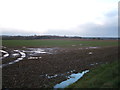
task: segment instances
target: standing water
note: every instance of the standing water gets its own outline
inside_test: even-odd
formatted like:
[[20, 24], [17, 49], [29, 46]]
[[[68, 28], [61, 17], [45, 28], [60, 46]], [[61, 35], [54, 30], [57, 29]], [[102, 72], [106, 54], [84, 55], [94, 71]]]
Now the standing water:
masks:
[[61, 84], [56, 84], [54, 87], [55, 89], [60, 88], [64, 88], [74, 83], [82, 77], [85, 73], [89, 72], [89, 70], [86, 70], [81, 73], [73, 74], [71, 74], [68, 78], [70, 79], [67, 79], [67, 80], [60, 83]]

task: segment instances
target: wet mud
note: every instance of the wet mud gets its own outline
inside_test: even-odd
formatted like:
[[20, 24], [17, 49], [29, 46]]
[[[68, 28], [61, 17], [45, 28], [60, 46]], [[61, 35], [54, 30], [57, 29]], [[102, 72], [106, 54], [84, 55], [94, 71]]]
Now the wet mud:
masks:
[[[22, 57], [22, 60], [13, 64], [8, 65], [4, 67], [2, 67], [2, 84], [3, 88], [51, 88], [55, 86], [57, 84], [67, 79], [69, 75], [74, 74], [72, 73], [77, 73], [81, 72], [85, 70], [89, 70], [92, 68], [94, 68], [102, 64], [109, 63], [113, 62], [114, 60], [118, 60], [118, 47], [103, 47], [101, 48], [90, 48], [86, 49], [72, 48], [71, 49], [67, 48], [54, 48], [40, 49], [39, 47], [39, 50], [35, 48], [8, 48], [2, 49], [10, 54], [9, 55], [9, 56], [4, 58], [2, 61], [3, 63], [4, 64], [17, 60], [17, 59]], [[13, 51], [15, 50], [19, 50], [21, 52]], [[22, 55], [21, 53], [22, 51]], [[23, 54], [24, 52], [24, 56]]]

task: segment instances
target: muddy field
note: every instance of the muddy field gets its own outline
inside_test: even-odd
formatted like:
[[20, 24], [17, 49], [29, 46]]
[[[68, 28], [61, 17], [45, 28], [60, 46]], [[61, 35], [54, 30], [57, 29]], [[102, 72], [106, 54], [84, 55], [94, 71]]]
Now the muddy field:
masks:
[[72, 48], [63, 48], [59, 47], [47, 48], [29, 48], [25, 47], [19, 48], [11, 48], [3, 47], [2, 52], [1, 50], [2, 56], [2, 65], [0, 65], [0, 68], [2, 68], [2, 84], [3, 88], [51, 88], [55, 85], [67, 79], [70, 74], [80, 72], [84, 70], [90, 70], [90, 69], [102, 64], [109, 63], [115, 60], [118, 60], [118, 48], [117, 46], [114, 46], [110, 47], [92, 47]]

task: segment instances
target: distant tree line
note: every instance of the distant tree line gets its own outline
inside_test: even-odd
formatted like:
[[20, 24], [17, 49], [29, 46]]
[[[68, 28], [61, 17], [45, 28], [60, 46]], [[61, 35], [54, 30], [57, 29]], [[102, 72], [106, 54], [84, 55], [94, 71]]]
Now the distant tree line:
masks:
[[[107, 40], [105, 39], [109, 40], [107, 39], [113, 39], [118, 40], [118, 38], [112, 38], [108, 37], [110, 38], [106, 37], [81, 37], [77, 36], [71, 37], [63, 36], [59, 36], [45, 35], [41, 36], [37, 35], [31, 36], [7, 36], [3, 35], [2, 38], [2, 40], [30, 40], [43, 39], [91, 39], [95, 40], [93, 39], [100, 40]], [[1, 35], [0, 37], [1, 39]]]
[[73, 37], [59, 36], [52, 36], [48, 35], [44, 36], [39, 36], [36, 35], [32, 36], [2, 36], [2, 40], [28, 40], [41, 39], [62, 39], [71, 38], [75, 38], [80, 39], [82, 37]]

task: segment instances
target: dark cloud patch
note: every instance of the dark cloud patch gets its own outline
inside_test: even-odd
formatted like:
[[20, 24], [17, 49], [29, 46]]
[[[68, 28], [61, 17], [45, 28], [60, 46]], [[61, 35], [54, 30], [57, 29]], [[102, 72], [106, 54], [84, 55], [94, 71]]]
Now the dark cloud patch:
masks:
[[99, 36], [104, 37], [117, 37], [118, 35], [118, 29], [117, 16], [117, 12], [116, 10], [112, 10], [108, 12], [104, 15], [104, 19], [103, 24], [99, 24], [92, 22], [80, 25], [76, 28], [67, 30], [48, 30], [47, 34], [48, 32], [48, 34], [63, 35], [72, 35], [83, 36], [87, 36], [85, 37], [90, 36], [101, 37]]
[[114, 37], [118, 36], [118, 24], [117, 19], [118, 21], [117, 15], [117, 11], [116, 10], [112, 11], [111, 11], [107, 13], [106, 12], [105, 18], [103, 24], [89, 23], [79, 26], [82, 27], [83, 31], [84, 29], [84, 35], [86, 35], [89, 36], [87, 35], [92, 36], [104, 36], [102, 37], [107, 36]]
[[86, 24], [82, 26], [79, 27], [82, 27], [83, 33], [80, 33], [84, 36], [97, 36], [95, 37], [99, 36], [103, 36], [101, 37], [108, 36], [112, 36], [110, 37], [117, 36], [118, 32], [117, 28], [117, 24], [116, 26], [117, 23], [106, 24], [102, 25], [97, 24], [93, 23], [88, 23], [90, 24]]

